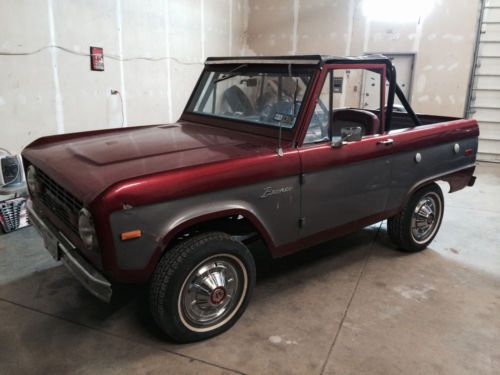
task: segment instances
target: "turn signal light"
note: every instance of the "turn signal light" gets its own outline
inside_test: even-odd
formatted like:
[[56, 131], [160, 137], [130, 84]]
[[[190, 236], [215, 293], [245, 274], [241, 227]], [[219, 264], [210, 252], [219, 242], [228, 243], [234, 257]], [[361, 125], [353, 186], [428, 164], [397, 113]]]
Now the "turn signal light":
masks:
[[133, 231], [123, 232], [121, 233], [120, 237], [122, 241], [128, 240], [141, 237], [142, 235], [142, 231], [140, 230], [131, 230]]

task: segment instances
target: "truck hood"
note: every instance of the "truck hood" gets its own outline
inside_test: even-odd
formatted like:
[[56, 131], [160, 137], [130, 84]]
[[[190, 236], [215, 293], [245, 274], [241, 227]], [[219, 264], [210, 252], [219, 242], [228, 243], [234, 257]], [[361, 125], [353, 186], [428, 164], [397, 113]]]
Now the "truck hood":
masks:
[[221, 128], [185, 122], [180, 122], [173, 124], [68, 134], [42, 138], [29, 145], [23, 152], [23, 157], [36, 166], [40, 168], [50, 177], [85, 203], [89, 203], [108, 187], [125, 180], [146, 175], [171, 171], [188, 167], [270, 152], [276, 144], [271, 139]]

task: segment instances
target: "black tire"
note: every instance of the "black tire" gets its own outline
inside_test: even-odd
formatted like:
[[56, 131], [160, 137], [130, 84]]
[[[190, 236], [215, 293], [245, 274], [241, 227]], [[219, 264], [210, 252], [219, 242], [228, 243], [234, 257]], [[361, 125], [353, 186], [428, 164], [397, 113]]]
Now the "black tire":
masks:
[[[423, 250], [430, 244], [438, 232], [442, 221], [444, 210], [444, 200], [442, 192], [440, 188], [435, 182], [420, 189], [414, 193], [401, 212], [397, 215], [388, 219], [387, 225], [388, 235], [391, 240], [400, 250], [408, 252], [415, 252]], [[415, 227], [413, 220], [417, 221], [415, 212], [422, 202], [432, 200], [436, 211], [432, 216], [433, 222], [427, 233], [422, 233], [421, 237], [414, 231], [418, 231]], [[428, 224], [429, 217], [425, 218], [419, 216], [419, 219]]]
[[[254, 259], [247, 247], [227, 234], [219, 232], [211, 232], [198, 235], [182, 242], [166, 252], [156, 267], [151, 280], [149, 297], [151, 313], [156, 322], [166, 335], [175, 341], [180, 342], [191, 342], [206, 339], [224, 332], [236, 323], [248, 305], [255, 282], [256, 275]], [[202, 318], [196, 314], [227, 308], [220, 317], [215, 317], [212, 323], [202, 322]], [[224, 285], [210, 290], [207, 284], [223, 274]], [[197, 299], [189, 301], [195, 294]], [[197, 315], [200, 319], [196, 320], [192, 317]]]

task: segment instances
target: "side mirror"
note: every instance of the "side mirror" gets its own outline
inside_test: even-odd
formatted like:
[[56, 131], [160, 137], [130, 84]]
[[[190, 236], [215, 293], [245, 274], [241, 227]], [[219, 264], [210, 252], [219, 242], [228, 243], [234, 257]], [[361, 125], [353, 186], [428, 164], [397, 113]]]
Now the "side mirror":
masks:
[[358, 126], [359, 127], [347, 127], [341, 128], [341, 135], [339, 136], [332, 137], [332, 147], [337, 148], [341, 147], [345, 142], [353, 142], [358, 141], [362, 139], [362, 128]]

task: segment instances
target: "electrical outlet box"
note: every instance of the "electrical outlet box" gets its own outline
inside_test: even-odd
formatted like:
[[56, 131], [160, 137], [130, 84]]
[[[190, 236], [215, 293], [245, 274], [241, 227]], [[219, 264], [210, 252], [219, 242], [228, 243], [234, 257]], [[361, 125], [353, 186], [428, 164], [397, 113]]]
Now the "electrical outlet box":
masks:
[[99, 47], [90, 47], [91, 69], [91, 70], [96, 71], [104, 71], [104, 59], [103, 48]]

